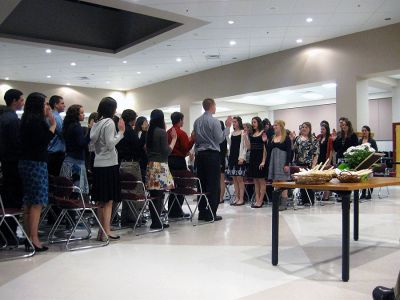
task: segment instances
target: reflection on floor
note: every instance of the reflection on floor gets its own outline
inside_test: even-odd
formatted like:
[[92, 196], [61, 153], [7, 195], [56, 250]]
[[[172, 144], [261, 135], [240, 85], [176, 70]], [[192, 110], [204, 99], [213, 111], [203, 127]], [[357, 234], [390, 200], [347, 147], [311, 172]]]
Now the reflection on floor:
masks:
[[50, 245], [52, 251], [24, 260], [17, 260], [0, 263], [0, 299], [8, 299], [161, 299], [301, 299], [371, 299], [372, 289], [377, 285], [392, 286], [400, 268], [400, 248], [399, 244], [400, 230], [400, 188], [392, 187], [390, 198], [378, 199], [376, 195], [373, 200], [360, 204], [360, 241], [351, 243], [351, 266], [350, 281], [344, 284], [341, 280], [341, 204], [319, 206], [295, 211], [289, 210], [281, 213], [280, 236], [280, 258], [278, 267], [271, 266], [271, 208], [252, 209], [248, 206], [233, 207], [226, 203], [221, 206], [219, 212], [224, 218], [221, 222], [194, 227], [187, 221], [174, 223], [164, 232], [137, 237], [129, 230], [121, 231], [122, 239], [104, 248], [64, 253], [59, 246]]

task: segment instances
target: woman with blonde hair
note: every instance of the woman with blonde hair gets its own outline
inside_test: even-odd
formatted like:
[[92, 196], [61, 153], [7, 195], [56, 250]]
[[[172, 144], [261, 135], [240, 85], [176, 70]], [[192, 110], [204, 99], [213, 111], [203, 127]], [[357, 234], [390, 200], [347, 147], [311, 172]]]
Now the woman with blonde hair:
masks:
[[[289, 167], [291, 158], [291, 154], [292, 150], [291, 141], [286, 131], [285, 126], [285, 122], [281, 120], [276, 120], [273, 125], [274, 133], [270, 143], [271, 155], [268, 175], [268, 179], [274, 181], [286, 181], [290, 179]], [[283, 190], [279, 210], [285, 210], [286, 208], [288, 195], [287, 190]]]

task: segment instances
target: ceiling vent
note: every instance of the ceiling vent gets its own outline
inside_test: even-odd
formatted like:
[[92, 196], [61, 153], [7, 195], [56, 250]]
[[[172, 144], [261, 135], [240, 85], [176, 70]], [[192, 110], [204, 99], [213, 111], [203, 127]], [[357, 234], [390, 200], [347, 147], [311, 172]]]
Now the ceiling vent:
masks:
[[78, 80], [87, 81], [85, 80], [90, 80], [90, 78], [86, 76], [80, 76], [82, 77], [77, 77]]
[[207, 55], [205, 56], [207, 60], [216, 60], [220, 59], [220, 55], [214, 54], [216, 55]]

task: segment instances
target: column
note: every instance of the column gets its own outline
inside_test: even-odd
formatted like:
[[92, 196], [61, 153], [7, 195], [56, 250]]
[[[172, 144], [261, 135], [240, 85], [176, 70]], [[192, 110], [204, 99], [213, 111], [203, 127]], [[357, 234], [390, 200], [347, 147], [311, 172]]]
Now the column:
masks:
[[189, 109], [189, 115], [190, 117], [188, 122], [187, 120], [184, 129], [187, 130], [188, 134], [192, 132], [193, 128], [194, 121], [203, 114], [203, 110], [202, 105], [201, 103], [191, 103]]
[[353, 123], [353, 129], [356, 131], [361, 131], [362, 126], [370, 124], [369, 123], [369, 107], [368, 86], [368, 80], [359, 80], [356, 85], [357, 89], [357, 123]]
[[341, 117], [346, 117], [353, 123], [353, 127], [357, 126], [357, 85], [356, 78], [352, 79], [346, 78], [343, 79], [339, 78], [337, 79], [336, 96], [336, 119], [337, 117], [336, 124], [331, 124], [331, 129], [335, 128], [339, 131], [338, 124], [338, 119]]

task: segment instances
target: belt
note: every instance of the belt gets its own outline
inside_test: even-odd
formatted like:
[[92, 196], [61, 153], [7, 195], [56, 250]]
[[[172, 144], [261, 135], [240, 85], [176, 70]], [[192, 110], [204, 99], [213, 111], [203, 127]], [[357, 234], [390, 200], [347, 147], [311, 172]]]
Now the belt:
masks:
[[220, 151], [214, 150], [202, 150], [197, 152], [199, 153], [197, 154], [204, 153], [220, 153]]

